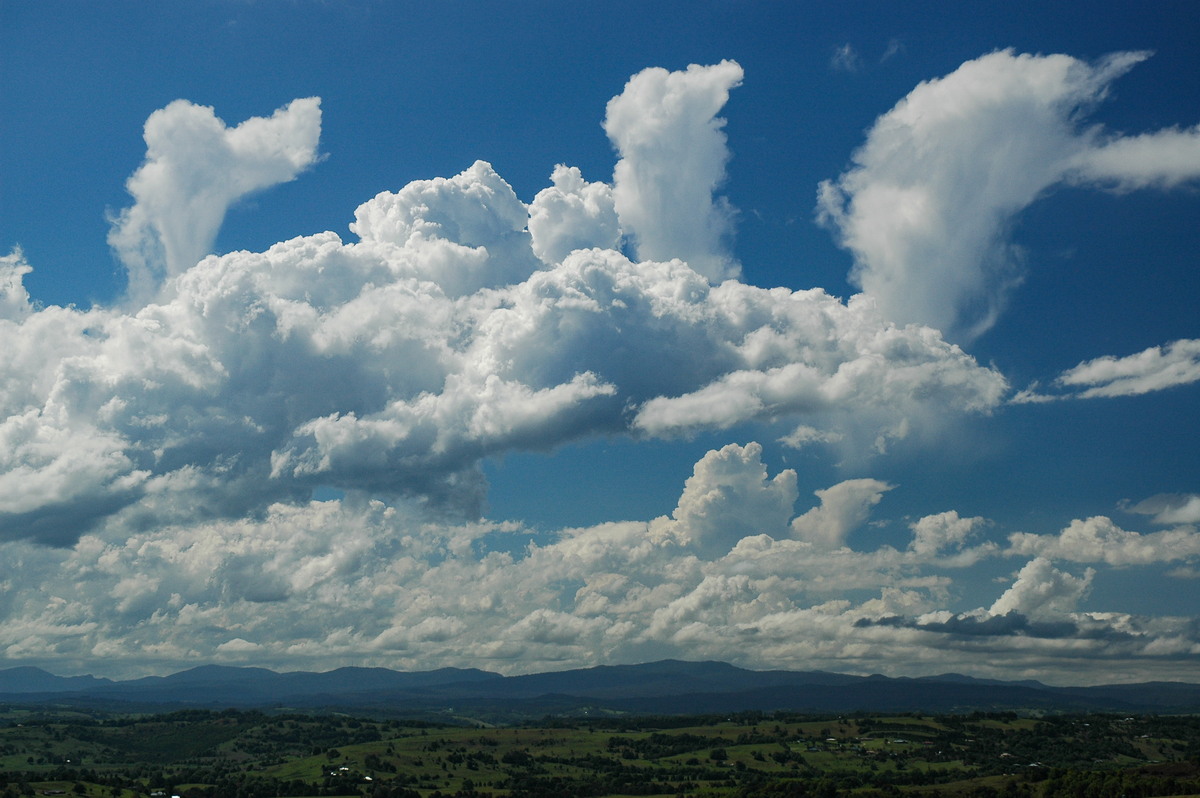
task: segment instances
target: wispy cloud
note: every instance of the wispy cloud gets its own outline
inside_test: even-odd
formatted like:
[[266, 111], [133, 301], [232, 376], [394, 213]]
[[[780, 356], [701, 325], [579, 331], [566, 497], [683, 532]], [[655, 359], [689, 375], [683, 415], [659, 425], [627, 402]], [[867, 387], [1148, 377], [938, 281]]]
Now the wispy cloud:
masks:
[[1181, 339], [1162, 346], [1152, 347], [1135, 354], [1122, 357], [1105, 356], [1086, 361], [1064, 372], [1054, 380], [1054, 385], [1061, 390], [1057, 393], [1044, 393], [1035, 385], [1015, 394], [1010, 401], [1015, 404], [1044, 402], [1072, 398], [1085, 399], [1107, 397], [1135, 396], [1168, 389], [1200, 381], [1200, 339]]
[[854, 73], [860, 71], [863, 65], [862, 60], [856, 49], [850, 43], [845, 43], [835, 48], [830, 59], [830, 67], [836, 71], [841, 71]]
[[880, 63], [885, 63], [896, 57], [906, 53], [906, 47], [903, 41], [897, 38], [892, 38], [889, 41], [883, 53], [880, 57]]

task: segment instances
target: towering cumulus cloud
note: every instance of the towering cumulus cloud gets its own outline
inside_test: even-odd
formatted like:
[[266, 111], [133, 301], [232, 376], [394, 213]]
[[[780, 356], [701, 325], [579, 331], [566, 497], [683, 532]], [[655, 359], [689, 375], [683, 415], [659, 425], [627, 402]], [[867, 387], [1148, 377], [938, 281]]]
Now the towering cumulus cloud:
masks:
[[136, 299], [148, 299], [164, 276], [176, 276], [207, 255], [230, 205], [245, 195], [292, 179], [315, 161], [320, 127], [319, 98], [297, 99], [268, 118], [252, 118], [233, 128], [227, 128], [211, 108], [179, 100], [152, 114], [145, 124], [146, 161], [126, 183], [136, 203], [116, 217], [109, 240], [129, 272], [130, 294]]
[[[640, 73], [610, 107], [609, 124], [629, 171], [612, 192], [563, 166], [529, 209], [490, 165], [479, 161], [458, 176], [420, 181], [373, 198], [356, 209], [352, 244], [329, 232], [285, 241], [262, 253], [240, 252], [200, 260], [228, 203], [244, 192], [290, 178], [314, 159], [319, 101], [299, 99], [274, 115], [227, 129], [208, 109], [177, 101], [147, 121], [148, 159], [129, 182], [137, 202], [119, 221], [113, 237], [133, 254], [161, 244], [171, 288], [133, 314], [114, 308], [30, 310], [20, 279], [27, 267], [14, 255], [4, 272], [9, 320], [5, 324], [0, 532], [63, 545], [101, 523], [125, 524], [241, 514], [327, 486], [395, 499], [403, 496], [467, 517], [477, 517], [484, 493], [480, 459], [513, 450], [542, 450], [586, 436], [624, 431], [668, 435], [756, 420], [821, 414], [824, 420], [861, 414], [882, 429], [948, 412], [988, 411], [1006, 391], [1005, 380], [926, 328], [891, 326], [868, 303], [840, 301], [819, 291], [763, 290], [732, 281], [716, 286], [682, 260], [633, 262], [613, 248], [619, 242], [610, 196], [628, 192], [662, 199], [640, 205], [629, 223], [645, 249], [703, 259], [718, 253], [715, 237], [698, 251], [683, 245], [684, 229], [725, 229], [709, 201], [724, 160], [724, 139], [713, 116], [742, 72], [729, 61], [716, 67]], [[150, 290], [154, 269], [131, 254], [132, 292]], [[668, 198], [694, 194], [702, 179], [704, 202], [677, 206]]]
[[741, 273], [728, 248], [727, 239], [732, 233], [732, 210], [724, 200], [714, 200], [713, 191], [724, 181], [728, 152], [723, 131], [724, 120], [715, 116], [727, 101], [730, 90], [742, 82], [742, 67], [729, 60], [708, 68], [694, 65], [679, 73], [657, 68], [647, 69], [631, 78], [622, 94], [609, 102], [604, 127], [621, 156], [614, 173], [613, 195], [622, 226], [632, 235], [639, 258], [653, 260], [680, 258], [715, 283]]
[[1079, 124], [1087, 109], [1103, 99], [1110, 83], [1149, 54], [1121, 52], [1091, 64], [1063, 55], [1036, 56], [1000, 51], [966, 63], [945, 78], [924, 82], [874, 123], [851, 168], [834, 181], [823, 182], [819, 192], [818, 215], [833, 228], [856, 259], [851, 278], [877, 301], [887, 319], [932, 325], [954, 339], [969, 339], [989, 329], [1022, 274], [1020, 253], [1007, 238], [1013, 218], [1053, 186], [1068, 183], [1124, 190], [1146, 187], [1168, 188], [1200, 177], [1200, 128], [1172, 129], [1128, 138]]

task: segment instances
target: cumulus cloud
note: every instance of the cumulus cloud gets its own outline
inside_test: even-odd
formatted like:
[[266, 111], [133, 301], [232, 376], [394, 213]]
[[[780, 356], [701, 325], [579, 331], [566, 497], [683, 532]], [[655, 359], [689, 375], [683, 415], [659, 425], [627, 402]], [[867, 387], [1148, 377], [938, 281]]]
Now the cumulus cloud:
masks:
[[967, 540], [982, 527], [987, 525], [986, 519], [979, 517], [962, 518], [956, 511], [948, 511], [934, 515], [924, 516], [910, 526], [913, 531], [913, 540], [910, 546], [911, 550], [920, 555], [933, 555], [947, 550], [961, 549]]
[[848, 535], [868, 519], [872, 508], [879, 503], [885, 492], [892, 490], [896, 486], [874, 479], [855, 479], [845, 481], [826, 489], [815, 491], [821, 503], [792, 521], [792, 532], [799, 538], [825, 548], [831, 548], [843, 545]]
[[1181, 339], [1162, 346], [1153, 347], [1125, 357], [1104, 356], [1083, 362], [1059, 375], [1052, 383], [1058, 392], [1046, 392], [1036, 383], [1012, 396], [1009, 402], [1013, 404], [1043, 403], [1068, 399], [1083, 399], [1134, 396], [1168, 389], [1200, 381], [1200, 339]]
[[878, 302], [885, 316], [900, 322], [920, 322], [944, 331], [952, 339], [969, 339], [987, 331], [1003, 308], [1007, 293], [1022, 280], [1022, 256], [1008, 237], [1015, 216], [1051, 188], [1065, 183], [1127, 189], [1147, 187], [1168, 188], [1200, 177], [1200, 129], [1169, 130], [1128, 137], [1080, 125], [1087, 111], [1104, 98], [1110, 83], [1148, 56], [1145, 52], [1116, 53], [1091, 64], [1063, 55], [1035, 56], [998, 51], [966, 63], [942, 79], [926, 81], [875, 122], [849, 169], [837, 179], [820, 184], [817, 213], [855, 257], [851, 279]]
[[1083, 183], [1098, 183], [1119, 191], [1147, 188], [1169, 189], [1200, 177], [1200, 125], [1185, 129], [1176, 128], [1133, 136], [1112, 137], [1081, 153], [1074, 159], [1072, 180]]
[[975, 637], [1020, 636], [1057, 639], [1075, 637], [1080, 629], [1071, 621], [1032, 621], [1026, 616], [1014, 610], [1001, 615], [981, 613], [958, 615], [943, 612], [930, 614], [920, 618], [906, 618], [902, 616], [887, 616], [878, 619], [862, 618], [855, 624], [860, 627], [881, 626], [911, 629], [941, 634]]
[[551, 177], [553, 185], [539, 192], [529, 207], [528, 227], [534, 253], [544, 262], [551, 265], [559, 263], [572, 252], [579, 249], [618, 249], [621, 239], [621, 230], [614, 202], [612, 187], [604, 182], [585, 182], [579, 169], [560, 164], [555, 167]]
[[620, 157], [614, 172], [613, 197], [622, 228], [631, 236], [639, 260], [681, 259], [714, 282], [738, 276], [741, 269], [729, 251], [727, 241], [733, 231], [733, 211], [724, 199], [714, 199], [714, 192], [724, 181], [728, 152], [723, 119], [716, 116], [744, 75], [740, 66], [731, 60], [711, 66], [690, 65], [685, 71], [672, 72], [659, 68], [646, 69], [631, 78], [620, 95], [609, 101], [604, 126]]
[[209, 108], [180, 99], [150, 115], [145, 125], [146, 159], [125, 185], [136, 202], [116, 216], [108, 240], [128, 270], [130, 295], [136, 300], [148, 300], [164, 278], [178, 275], [208, 253], [229, 207], [243, 196], [292, 179], [316, 161], [321, 118], [319, 98], [296, 99], [267, 118], [254, 117], [231, 129]]
[[[147, 160], [128, 182], [136, 201], [115, 224], [111, 241], [128, 259], [134, 304], [126, 307], [36, 308], [21, 283], [30, 268], [17, 252], [0, 263], [5, 333], [0, 400], [0, 534], [64, 545], [101, 523], [134, 524], [261, 512], [273, 502], [301, 500], [321, 485], [390, 498], [404, 496], [462, 517], [477, 517], [485, 497], [480, 460], [512, 450], [540, 450], [601, 433], [679, 435], [756, 420], [796, 420], [820, 413], [829, 440], [847, 423], [868, 439], [939, 422], [947, 413], [986, 412], [1000, 404], [1007, 382], [926, 327], [889, 325], [867, 301], [843, 302], [818, 290], [767, 289], [716, 279], [732, 273], [721, 239], [729, 217], [711, 198], [728, 158], [718, 113], [742, 72], [735, 63], [638, 73], [610, 105], [606, 125], [621, 155], [614, 187], [584, 181], [579, 171], [562, 165], [528, 207], [490, 165], [480, 160], [455, 177], [420, 180], [366, 201], [355, 210], [350, 244], [331, 232], [294, 238], [265, 250], [203, 257], [229, 204], [244, 194], [293, 177], [315, 160], [320, 126], [319, 99], [296, 100], [272, 115], [229, 128], [209, 109], [179, 100], [151, 116], [146, 125]], [[621, 227], [635, 235], [637, 251], [663, 253], [666, 259], [635, 262], [620, 252]]]
[[[543, 450], [579, 437], [623, 431], [673, 434], [745, 420], [785, 418], [823, 411], [866, 418], [881, 428], [951, 413], [987, 411], [999, 403], [1006, 381], [924, 327], [895, 328], [878, 319], [869, 303], [844, 303], [819, 291], [766, 290], [731, 281], [715, 287], [681, 261], [634, 263], [614, 250], [577, 250], [552, 267], [536, 259], [522, 221], [525, 208], [489, 166], [478, 163], [456, 178], [420, 182], [370, 200], [356, 212], [357, 244], [327, 232], [283, 242], [261, 253], [239, 252], [205, 259], [174, 278], [172, 294], [131, 314], [118, 309], [45, 308], [10, 324], [9, 346], [3, 351], [5, 472], [14, 496], [0, 515], [3, 534], [64, 542], [120, 511], [132, 517], [238, 514], [307, 495], [321, 484], [389, 496], [406, 495], [471, 517], [484, 501], [480, 459], [512, 450]], [[695, 400], [720, 393], [716, 406]]]
[[392, 270], [433, 282], [449, 297], [458, 297], [518, 282], [541, 266], [533, 254], [527, 225], [530, 221], [529, 212], [510, 187], [486, 162], [478, 161], [456, 177], [414, 181], [397, 192], [382, 192], [356, 209], [350, 230], [360, 237], [364, 247], [390, 263]]
[[991, 616], [1002, 616], [1014, 612], [1033, 619], [1052, 619], [1074, 612], [1081, 600], [1088, 594], [1095, 571], [1089, 567], [1080, 578], [1054, 568], [1049, 559], [1039, 556], [1027, 563], [1019, 572], [1012, 586], [994, 602], [988, 611]]
[[1039, 535], [1027, 533], [1015, 533], [1009, 536], [1011, 554], [1036, 556], [1050, 559], [1084, 563], [1102, 562], [1115, 566], [1139, 565], [1184, 560], [1193, 561], [1200, 560], [1200, 533], [1187, 527], [1145, 534], [1122, 529], [1107, 517], [1098, 516], [1082, 520], [1075, 520], [1057, 535]]
[[743, 537], [761, 534], [779, 537], [786, 533], [797, 497], [796, 473], [788, 468], [769, 480], [765, 466], [761, 460], [761, 445], [752, 443], [746, 446], [731, 444], [718, 451], [710, 451], [695, 466], [669, 524], [659, 524], [657, 532], [669, 534], [703, 552], [707, 558], [724, 555]]
[[[720, 238], [692, 236], [701, 228], [727, 233], [729, 217], [712, 197], [727, 158], [718, 112], [742, 73], [729, 63], [680, 73], [642, 72], [609, 109], [609, 126], [624, 165], [611, 189], [563, 165], [528, 207], [487, 163], [380, 194], [358, 207], [349, 243], [331, 231], [295, 238], [265, 250], [205, 257], [199, 239], [174, 233], [194, 201], [216, 222], [237, 193], [212, 189], [241, 154], [273, 175], [293, 175], [316, 153], [317, 101], [297, 101], [272, 117], [228, 130], [207, 109], [175, 104], [146, 129], [151, 152], [114, 237], [163, 249], [159, 272], [131, 254], [131, 290], [149, 293], [132, 307], [40, 308], [21, 283], [29, 268], [18, 252], [0, 262], [0, 558], [0, 649], [11, 662], [146, 672], [216, 659], [286, 668], [376, 664], [394, 667], [481, 666], [508, 672], [673, 656], [728, 659], [757, 668], [811, 664], [813, 668], [928, 672], [932, 630], [858, 621], [950, 613], [957, 585], [945, 572], [999, 553], [968, 542], [985, 521], [944, 512], [913, 523], [911, 545], [856, 551], [853, 535], [893, 485], [869, 478], [849, 479], [816, 492], [820, 504], [796, 516], [797, 474], [768, 472], [757, 443], [724, 446], [699, 459], [670, 516], [536, 532], [519, 523], [482, 520], [484, 458], [516, 450], [539, 451], [593, 435], [685, 435], [759, 421], [786, 423], [793, 444], [895, 438], [959, 413], [986, 413], [1003, 401], [1007, 382], [927, 326], [892, 324], [872, 299], [714, 281], [734, 272]], [[989, 611], [996, 617], [1076, 625], [1066, 642], [1084, 650], [1111, 628], [1156, 649], [1164, 675], [1184, 669], [1197, 634], [1177, 619], [1094, 618], [1074, 610], [1091, 580], [1030, 564]], [[956, 643], [936, 653], [939, 671], [979, 656], [977, 643]], [[1087, 656], [1141, 666], [1149, 656], [1132, 645], [1113, 654], [1092, 646]], [[994, 668], [1034, 668], [1049, 649], [1041, 647]], [[704, 202], [651, 207], [677, 190]], [[309, 502], [319, 487], [341, 488], [341, 501]], [[633, 235], [640, 261], [619, 252], [622, 232]]]
[[[999, 374], [959, 367], [975, 361], [958, 347], [945, 342], [933, 329], [911, 325], [899, 329], [879, 316], [873, 303], [856, 295], [846, 305], [817, 289], [784, 295], [778, 288], [766, 293], [732, 281], [710, 290], [716, 304], [739, 316], [752, 311], [754, 297], [771, 295], [783, 301], [772, 310], [772, 327], [755, 330], [743, 337], [737, 350], [740, 362], [696, 391], [653, 398], [642, 406], [633, 423], [642, 430], [653, 435], [685, 434], [701, 428], [726, 428], [750, 420], [779, 418], [800, 413], [834, 412], [845, 407], [889, 409], [890, 423], [880, 424], [875, 432], [893, 437], [906, 434], [909, 422], [921, 419], [920, 407], [929, 396], [963, 411], [986, 411], [1000, 402], [1008, 386]], [[798, 347], [809, 357], [787, 358]]]
[[7, 320], [18, 321], [33, 311], [29, 295], [24, 285], [23, 278], [32, 271], [32, 267], [27, 263], [21, 250], [17, 249], [7, 255], [0, 258], [0, 321]]

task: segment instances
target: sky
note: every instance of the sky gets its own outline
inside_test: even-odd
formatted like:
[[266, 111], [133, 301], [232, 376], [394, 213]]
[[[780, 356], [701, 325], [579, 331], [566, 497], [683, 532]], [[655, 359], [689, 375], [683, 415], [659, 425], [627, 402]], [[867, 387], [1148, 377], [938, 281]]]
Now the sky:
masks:
[[456, 665], [512, 674], [664, 659], [721, 660], [744, 667], [913, 676], [947, 673], [1072, 684], [1200, 679], [1200, 44], [1200, 6], [1189, 2], [1030, 3], [568, 2], [217, 0], [177, 3], [3, 0], [0, 20], [0, 664], [125, 679], [212, 663], [317, 671], [350, 665], [422, 670]]

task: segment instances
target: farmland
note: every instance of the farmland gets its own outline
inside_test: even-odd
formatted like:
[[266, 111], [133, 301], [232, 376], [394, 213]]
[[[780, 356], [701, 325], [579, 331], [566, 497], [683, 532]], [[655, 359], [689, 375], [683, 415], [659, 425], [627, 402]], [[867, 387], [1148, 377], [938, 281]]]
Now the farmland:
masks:
[[812, 716], [786, 713], [746, 713], [733, 716], [552, 718], [524, 725], [492, 726], [460, 718], [442, 723], [333, 715], [190, 710], [165, 714], [132, 716], [27, 707], [0, 712], [0, 794], [5, 798], [42, 795], [130, 798], [141, 796], [195, 798], [279, 798], [289, 796], [361, 796], [365, 798], [431, 798], [489, 796], [887, 796], [904, 795], [1001, 796], [1184, 795], [1200, 793], [1200, 718], [1189, 716], [1064, 715], [1028, 717], [1007, 713]]

